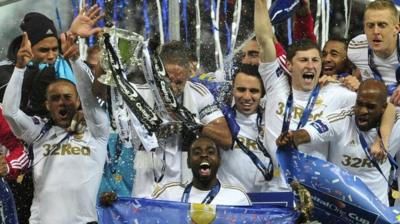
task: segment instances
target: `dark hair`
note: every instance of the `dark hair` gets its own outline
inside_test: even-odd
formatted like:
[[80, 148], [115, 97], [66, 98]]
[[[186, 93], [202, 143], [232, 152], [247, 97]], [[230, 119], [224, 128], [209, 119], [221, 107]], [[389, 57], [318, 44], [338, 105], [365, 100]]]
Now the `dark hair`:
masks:
[[334, 35], [330, 37], [327, 41], [327, 42], [334, 41], [343, 43], [345, 47], [346, 51], [347, 51], [348, 46], [349, 42], [349, 40], [345, 38], [338, 36]]
[[351, 62], [347, 56], [347, 52], [349, 41], [348, 39], [335, 35], [334, 35], [330, 37], [325, 44], [332, 41], [342, 43], [346, 53], [345, 57], [344, 67], [342, 71], [336, 71], [339, 73], [345, 73], [352, 74], [352, 72], [355, 67], [353, 63]]
[[61, 82], [66, 82], [70, 84], [75, 87], [75, 91], [77, 94], [78, 95], [77, 89], [76, 88], [76, 84], [70, 80], [68, 79], [62, 78], [58, 78], [49, 82], [46, 88], [46, 99], [47, 97], [47, 93], [50, 86]]
[[317, 49], [321, 57], [321, 53], [319, 48], [317, 44], [315, 43], [310, 39], [301, 39], [293, 42], [288, 48], [286, 57], [288, 61], [291, 61], [298, 51], [304, 51], [312, 49]]
[[190, 68], [189, 60], [190, 58], [187, 47], [185, 47], [184, 43], [180, 41], [171, 41], [171, 42], [164, 44], [161, 49], [160, 56], [160, 57], [164, 64], [175, 64], [185, 68]]
[[265, 92], [263, 81], [260, 74], [258, 70], [258, 65], [254, 65], [250, 64], [239, 63], [237, 67], [235, 69], [233, 77], [233, 86], [234, 86], [237, 74], [239, 73], [243, 73], [249, 76], [251, 76], [256, 77], [259, 81], [261, 85], [262, 97], [265, 95], [266, 91]]
[[188, 154], [188, 158], [190, 158], [191, 149], [193, 144], [198, 140], [202, 138], [207, 139], [213, 142], [214, 142], [215, 145], [218, 153], [218, 156], [221, 157], [221, 155], [220, 150], [218, 145], [214, 140], [209, 137], [204, 135], [200, 135], [195, 138], [193, 138], [189, 145]]

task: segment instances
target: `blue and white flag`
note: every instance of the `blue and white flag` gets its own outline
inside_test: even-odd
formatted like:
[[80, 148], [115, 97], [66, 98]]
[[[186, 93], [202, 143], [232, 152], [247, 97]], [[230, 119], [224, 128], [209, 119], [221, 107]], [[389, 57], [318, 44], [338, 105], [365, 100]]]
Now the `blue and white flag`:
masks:
[[115, 224], [132, 223], [175, 223], [209, 223], [218, 224], [241, 223], [278, 223], [282, 224], [289, 223], [295, 223], [299, 214], [290, 208], [266, 205], [263, 208], [241, 207], [215, 206], [203, 204], [192, 204], [177, 202], [164, 201], [147, 199], [125, 198], [120, 198], [110, 207], [105, 208], [101, 207], [98, 208], [99, 218], [99, 223]]
[[278, 148], [277, 154], [279, 163], [284, 174], [290, 184], [294, 179], [302, 185], [310, 192], [314, 204], [313, 217], [314, 218], [325, 223], [360, 223], [365, 224], [370, 223], [374, 223], [378, 224], [382, 223], [400, 223], [400, 208], [388, 207], [381, 202], [359, 178], [332, 163], [304, 154], [293, 148], [288, 147], [286, 148]]

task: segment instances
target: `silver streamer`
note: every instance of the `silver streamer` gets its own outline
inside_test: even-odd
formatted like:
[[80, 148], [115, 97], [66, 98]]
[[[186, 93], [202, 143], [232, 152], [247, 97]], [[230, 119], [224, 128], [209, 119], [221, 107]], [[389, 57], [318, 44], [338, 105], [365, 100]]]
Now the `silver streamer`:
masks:
[[[318, 34], [319, 32], [320, 23], [321, 17], [321, 9], [322, 1], [324, 0], [317, 0], [317, 10], [315, 18], [314, 31], [314, 33]], [[321, 43], [320, 38], [319, 34], [318, 36], [317, 34], [317, 42]]]
[[196, 18], [196, 55], [198, 61], [196, 69], [198, 69], [200, 68], [201, 60], [200, 56], [201, 44], [201, 20], [200, 7], [199, 0], [196, 0], [195, 4]]
[[232, 80], [232, 71], [233, 63], [234, 51], [237, 39], [237, 38], [241, 16], [242, 0], [236, 0], [234, 13], [233, 15], [233, 19], [231, 27], [231, 50], [228, 56], [226, 57], [225, 62], [226, 67], [225, 68], [225, 73], [226, 75], [225, 80]]
[[160, 0], [156, 0], [157, 7], [158, 19], [159, 26], [160, 40], [160, 44], [163, 45], [164, 43], [164, 36], [163, 23], [162, 12], [160, 2]]
[[211, 1], [211, 17], [213, 28], [213, 34], [215, 45], [215, 50], [216, 66], [217, 70], [225, 71], [224, 70], [223, 56], [222, 52], [219, 35], [219, 10], [220, 0], [218, 0], [217, 3], [217, 8], [215, 11], [215, 2], [213, 1]]
[[[323, 47], [323, 46], [326, 40], [325, 39], [325, 35], [326, 31], [325, 33], [326, 28], [325, 24], [326, 20], [326, 1], [324, 0], [322, 0], [322, 4], [321, 6], [322, 10], [321, 17], [321, 35], [320, 44], [322, 49]], [[329, 12], [328, 13], [329, 15]]]
[[[88, 47], [84, 38], [79, 37], [78, 39], [78, 43], [80, 55], [80, 57], [82, 60], [86, 60], [87, 53], [87, 49]], [[80, 0], [79, 5], [79, 11], [83, 11], [81, 10], [85, 9], [86, 1], [84, 0]]]
[[353, 0], [350, 0], [350, 4], [348, 7], [348, 0], [345, 0], [344, 4], [345, 10], [345, 18], [346, 22], [345, 27], [345, 31], [344, 38], [346, 38], [347, 40], [349, 31], [351, 20], [352, 10]]

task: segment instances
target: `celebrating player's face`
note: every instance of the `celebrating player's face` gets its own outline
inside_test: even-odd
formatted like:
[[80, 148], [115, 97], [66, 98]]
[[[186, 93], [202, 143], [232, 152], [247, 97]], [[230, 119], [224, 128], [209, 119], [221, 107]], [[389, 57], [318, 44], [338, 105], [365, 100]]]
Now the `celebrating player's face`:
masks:
[[33, 59], [35, 62], [42, 63], [54, 64], [58, 55], [58, 42], [57, 38], [53, 37], [47, 37], [37, 43], [32, 47]]
[[233, 96], [235, 100], [235, 105], [237, 110], [241, 113], [246, 115], [250, 115], [256, 113], [260, 100], [262, 93], [262, 84], [258, 78], [253, 76], [248, 75], [241, 72], [236, 75], [234, 82], [233, 91]]
[[257, 41], [253, 40], [250, 40], [243, 48], [242, 50], [243, 54], [242, 63], [245, 64], [259, 65], [260, 64], [260, 60], [259, 55], [260, 49], [258, 44]]
[[398, 19], [394, 17], [389, 9], [377, 10], [370, 9], [365, 12], [364, 17], [364, 31], [367, 37], [369, 45], [374, 51], [378, 56], [386, 58], [391, 55], [396, 48], [397, 40], [397, 35], [399, 30], [399, 26]]
[[341, 73], [344, 72], [347, 60], [347, 56], [346, 48], [345, 44], [339, 41], [333, 41], [333, 40], [326, 43], [322, 52], [322, 70], [324, 75], [336, 75]]
[[191, 145], [188, 160], [188, 167], [192, 169], [193, 177], [202, 182], [209, 182], [213, 180], [216, 176], [220, 163], [220, 156], [216, 144], [210, 139], [206, 137], [200, 137]]
[[383, 113], [384, 113], [386, 105], [385, 97], [380, 96], [387, 93], [380, 93], [379, 89], [366, 87], [367, 88], [360, 88], [358, 92], [355, 108], [355, 120], [356, 124], [361, 131], [367, 131], [373, 128], [377, 127]]
[[310, 50], [297, 51], [295, 55], [292, 60], [287, 62], [287, 66], [292, 75], [292, 87], [297, 90], [306, 91], [311, 91], [316, 85], [318, 81], [319, 76], [321, 72], [321, 60], [319, 52], [317, 49], [308, 49]]
[[59, 81], [48, 86], [47, 91], [46, 107], [50, 113], [51, 117], [55, 124], [61, 127], [65, 128], [69, 127], [72, 119], [76, 112], [79, 107], [80, 103], [76, 89], [74, 85], [66, 81]]
[[165, 69], [167, 73], [171, 83], [171, 87], [173, 92], [174, 92], [175, 96], [179, 96], [183, 94], [184, 89], [186, 82], [189, 78], [190, 70], [181, 66], [174, 64], [165, 64]]

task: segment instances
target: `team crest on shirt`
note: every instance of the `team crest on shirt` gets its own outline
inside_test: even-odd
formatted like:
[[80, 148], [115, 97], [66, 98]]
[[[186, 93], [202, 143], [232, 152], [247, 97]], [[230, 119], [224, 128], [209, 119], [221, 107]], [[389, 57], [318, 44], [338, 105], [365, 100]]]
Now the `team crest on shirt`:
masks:
[[40, 123], [39, 119], [36, 117], [32, 117], [32, 120], [35, 125], [39, 125]]
[[323, 101], [324, 100], [320, 97], [319, 96], [315, 102], [315, 105], [319, 106], [322, 105]]
[[277, 77], [279, 77], [285, 72], [283, 70], [279, 65], [277, 69], [276, 68], [276, 73]]
[[328, 127], [323, 123], [322, 122], [321, 120], [317, 120], [311, 123], [311, 124], [319, 133], [323, 133], [327, 131], [328, 131]]

